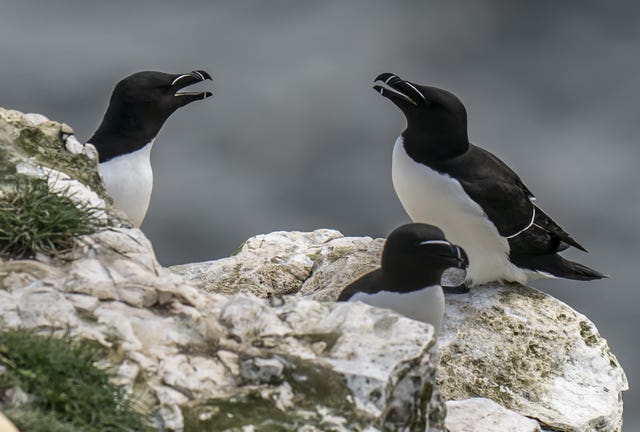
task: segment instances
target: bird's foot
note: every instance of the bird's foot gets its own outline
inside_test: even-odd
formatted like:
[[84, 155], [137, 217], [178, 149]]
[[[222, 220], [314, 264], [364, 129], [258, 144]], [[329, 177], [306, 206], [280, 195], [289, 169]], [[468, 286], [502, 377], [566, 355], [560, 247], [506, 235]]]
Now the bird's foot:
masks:
[[464, 283], [459, 284], [461, 285], [453, 286], [442, 286], [444, 293], [449, 294], [464, 294], [468, 293], [471, 289]]

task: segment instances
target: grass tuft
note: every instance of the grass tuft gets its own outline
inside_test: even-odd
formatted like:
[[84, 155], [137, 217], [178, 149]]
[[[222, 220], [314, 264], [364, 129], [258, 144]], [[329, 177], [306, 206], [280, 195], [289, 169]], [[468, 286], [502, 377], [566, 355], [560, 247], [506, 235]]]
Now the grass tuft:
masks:
[[143, 432], [152, 430], [147, 420], [135, 410], [124, 389], [109, 382], [109, 374], [93, 365], [100, 357], [97, 349], [66, 337], [60, 338], [39, 335], [27, 330], [0, 330], [0, 362], [7, 370], [0, 375], [0, 395], [5, 394], [7, 389], [18, 387], [29, 395], [29, 401], [25, 404], [4, 406], [0, 397], [0, 409], [22, 430], [34, 432], [56, 431], [65, 432]]
[[51, 192], [46, 180], [17, 175], [11, 189], [0, 195], [0, 255], [16, 258], [31, 258], [37, 253], [55, 255], [72, 250], [78, 238], [85, 235], [92, 234], [107, 227], [107, 223], [98, 217], [99, 209], [87, 206], [82, 206], [72, 201], [67, 192], [60, 194]]

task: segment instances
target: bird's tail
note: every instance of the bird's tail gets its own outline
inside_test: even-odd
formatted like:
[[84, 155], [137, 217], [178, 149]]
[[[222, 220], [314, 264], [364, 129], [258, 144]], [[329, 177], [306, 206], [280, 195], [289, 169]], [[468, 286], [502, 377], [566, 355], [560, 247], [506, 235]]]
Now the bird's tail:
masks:
[[600, 279], [608, 277], [608, 276], [579, 263], [567, 260], [556, 253], [551, 255], [522, 255], [510, 257], [513, 264], [519, 267], [528, 269], [534, 271], [548, 273], [556, 277], [584, 281]]

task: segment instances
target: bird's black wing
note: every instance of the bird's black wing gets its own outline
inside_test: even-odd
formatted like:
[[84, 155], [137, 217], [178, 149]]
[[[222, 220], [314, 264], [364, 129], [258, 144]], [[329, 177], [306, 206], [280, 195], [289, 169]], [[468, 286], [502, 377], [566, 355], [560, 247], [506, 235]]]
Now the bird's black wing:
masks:
[[443, 162], [435, 168], [441, 170], [458, 179], [465, 192], [479, 205], [494, 224], [501, 236], [509, 238], [512, 254], [538, 254], [552, 253], [565, 249], [569, 245], [586, 250], [578, 243], [534, 203], [535, 197], [515, 172], [493, 154], [474, 145], [470, 145], [469, 150], [462, 155]]
[[384, 284], [380, 269], [378, 269], [368, 273], [346, 286], [342, 291], [338, 297], [337, 301], [346, 301], [359, 292], [374, 293], [385, 290], [385, 284]]

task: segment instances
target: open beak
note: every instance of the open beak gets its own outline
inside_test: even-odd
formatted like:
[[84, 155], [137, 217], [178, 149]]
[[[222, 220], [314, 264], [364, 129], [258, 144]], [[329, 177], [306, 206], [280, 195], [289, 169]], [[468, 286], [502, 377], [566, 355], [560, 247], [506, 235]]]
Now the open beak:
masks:
[[423, 94], [412, 83], [403, 80], [391, 73], [383, 73], [374, 79], [373, 88], [383, 96], [388, 98], [394, 102], [405, 102], [416, 106], [427, 102], [427, 100]]
[[212, 80], [212, 78], [205, 70], [197, 70], [186, 74], [176, 75], [170, 86], [174, 94], [174, 97], [180, 98], [181, 105], [185, 105], [196, 100], [202, 100], [212, 96], [212, 92], [208, 91], [202, 92], [183, 92], [182, 89], [191, 85], [207, 80]]

